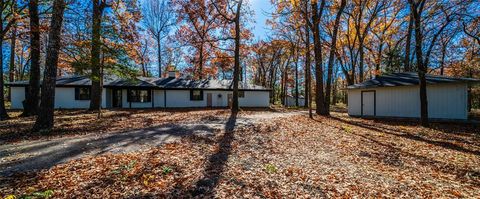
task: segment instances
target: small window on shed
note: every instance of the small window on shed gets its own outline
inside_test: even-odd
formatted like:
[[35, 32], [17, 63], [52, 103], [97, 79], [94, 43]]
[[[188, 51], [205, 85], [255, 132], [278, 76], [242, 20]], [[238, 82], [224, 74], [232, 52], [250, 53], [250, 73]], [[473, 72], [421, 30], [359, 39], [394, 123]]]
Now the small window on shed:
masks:
[[190, 100], [193, 101], [202, 101], [203, 99], [203, 90], [191, 90], [190, 93]]
[[91, 96], [90, 88], [86, 87], [81, 87], [83, 88], [75, 88], [75, 100], [90, 100]]

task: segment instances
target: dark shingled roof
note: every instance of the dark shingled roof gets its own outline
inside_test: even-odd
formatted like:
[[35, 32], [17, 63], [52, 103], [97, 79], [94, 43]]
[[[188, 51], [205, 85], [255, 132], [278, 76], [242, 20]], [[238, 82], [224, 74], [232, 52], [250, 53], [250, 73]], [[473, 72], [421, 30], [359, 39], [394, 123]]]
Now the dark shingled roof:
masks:
[[[347, 89], [360, 89], [380, 87], [408, 86], [419, 85], [419, 79], [417, 73], [393, 73], [387, 75], [377, 76], [376, 78], [357, 84], [352, 85], [347, 87]], [[426, 74], [426, 78], [427, 84], [455, 83], [463, 82], [470, 83], [479, 83], [480, 80], [476, 79], [468, 78], [459, 78], [451, 77]]]
[[[233, 88], [232, 80], [217, 80], [213, 79], [197, 80], [182, 78], [152, 78], [140, 77], [133, 79], [124, 79], [112, 77], [106, 77], [104, 80], [104, 87], [110, 88], [113, 87], [136, 88], [148, 88], [169, 89], [173, 90], [192, 89], [219, 90], [232, 90]], [[91, 81], [88, 77], [82, 76], [72, 76], [68, 77], [61, 77], [57, 78], [56, 85], [58, 87], [72, 87], [91, 86]], [[239, 89], [244, 90], [271, 90], [260, 86], [250, 84], [246, 84], [239, 82]], [[17, 87], [28, 86], [28, 81], [18, 81], [16, 82], [11, 82], [5, 84], [8, 86]]]

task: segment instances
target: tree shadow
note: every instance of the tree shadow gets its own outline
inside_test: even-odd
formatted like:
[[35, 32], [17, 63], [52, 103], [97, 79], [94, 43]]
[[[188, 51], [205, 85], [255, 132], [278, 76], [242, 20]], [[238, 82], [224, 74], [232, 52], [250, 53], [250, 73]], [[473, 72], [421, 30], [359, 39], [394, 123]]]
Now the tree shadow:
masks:
[[87, 155], [100, 155], [111, 152], [115, 153], [136, 151], [145, 147], [159, 146], [168, 143], [180, 140], [181, 138], [193, 135], [198, 136], [212, 136], [219, 130], [207, 125], [197, 124], [167, 124], [143, 129], [131, 130], [118, 133], [95, 136], [72, 138], [62, 138], [54, 140], [17, 148], [10, 147], [0, 148], [0, 152], [1, 158], [11, 156], [23, 155], [28, 157], [19, 159], [12, 161], [8, 161], [0, 163], [0, 176], [8, 176], [16, 174], [50, 168], [58, 164]]
[[234, 139], [234, 133], [237, 117], [237, 113], [232, 113], [229, 118], [225, 125], [223, 137], [219, 140], [218, 147], [218, 151], [210, 156], [208, 160], [207, 165], [204, 171], [204, 177], [196, 182], [192, 189], [188, 191], [184, 194], [188, 194], [193, 197], [204, 196], [211, 196], [215, 195], [214, 190], [217, 186], [222, 176], [222, 174], [225, 169], [225, 165], [231, 153], [232, 147], [231, 145]]
[[417, 164], [424, 166], [434, 168], [444, 173], [450, 174], [456, 176], [456, 178], [464, 182], [467, 182], [471, 184], [476, 186], [480, 186], [480, 173], [479, 171], [467, 169], [463, 167], [453, 164], [431, 159], [430, 158], [405, 151], [400, 148], [395, 146], [391, 144], [384, 143], [376, 139], [372, 136], [351, 132], [353, 134], [361, 137], [367, 140], [387, 149], [383, 153], [379, 150], [375, 150], [375, 152], [360, 152], [360, 156], [371, 158], [390, 166], [398, 167], [403, 169], [408, 168], [414, 170], [418, 169], [410, 166], [406, 166], [401, 159], [401, 157], [408, 157], [414, 159]]
[[[416, 164], [431, 168], [447, 174], [453, 175], [460, 180], [476, 186], [480, 186], [480, 172], [476, 170], [450, 163], [432, 159], [427, 157], [406, 151], [392, 143], [386, 142], [378, 139], [378, 136], [366, 133], [365, 134], [352, 131], [348, 132], [354, 136], [358, 136], [386, 150], [379, 150], [376, 148], [372, 151], [359, 151], [359, 156], [374, 159], [387, 165], [404, 169], [418, 170], [418, 168], [405, 165], [401, 157], [410, 158], [416, 162]], [[391, 135], [438, 146], [448, 149], [479, 156], [480, 152], [478, 151], [472, 150], [444, 141], [435, 141], [398, 129], [391, 129], [384, 126], [376, 126], [360, 121], [351, 121], [335, 116], [329, 117], [343, 124], [348, 124], [375, 132]], [[343, 127], [332, 124], [323, 123], [342, 130]], [[321, 122], [318, 119], [314, 121]]]
[[[461, 152], [468, 153], [478, 156], [480, 156], [480, 151], [470, 149], [445, 141], [432, 140], [400, 129], [393, 129], [385, 127], [387, 125], [378, 126], [380, 125], [371, 125], [367, 123], [363, 122], [351, 121], [343, 119], [340, 117], [332, 116], [331, 119], [344, 123], [367, 129], [378, 132], [380, 132], [408, 139], [422, 142], [442, 147], [442, 148], [454, 150]], [[467, 142], [469, 141], [463, 140], [458, 140], [463, 142]], [[470, 144], [475, 144], [474, 142]], [[379, 121], [374, 121], [377, 122]]]

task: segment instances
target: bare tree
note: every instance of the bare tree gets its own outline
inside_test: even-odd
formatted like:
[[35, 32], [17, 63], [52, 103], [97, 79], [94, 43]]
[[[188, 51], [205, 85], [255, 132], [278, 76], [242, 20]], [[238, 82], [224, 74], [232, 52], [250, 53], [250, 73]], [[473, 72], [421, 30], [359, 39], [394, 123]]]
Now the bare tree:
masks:
[[157, 44], [158, 72], [160, 78], [162, 75], [162, 40], [167, 36], [171, 26], [174, 24], [175, 17], [170, 0], [145, 0], [143, 6], [143, 17], [145, 25], [150, 34], [155, 38]]

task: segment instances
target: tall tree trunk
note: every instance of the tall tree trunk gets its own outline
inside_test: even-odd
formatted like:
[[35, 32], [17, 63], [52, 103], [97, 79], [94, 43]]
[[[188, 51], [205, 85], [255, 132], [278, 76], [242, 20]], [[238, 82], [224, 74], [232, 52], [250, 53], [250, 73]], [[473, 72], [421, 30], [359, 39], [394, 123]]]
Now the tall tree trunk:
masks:
[[445, 46], [442, 46], [441, 56], [440, 67], [440, 75], [444, 75], [444, 68], [446, 53], [447, 45], [443, 45]]
[[204, 52], [203, 52], [204, 50], [203, 43], [202, 43], [199, 49], [199, 68], [197, 70], [197, 75], [198, 79], [203, 79], [203, 73], [204, 57]]
[[412, 14], [410, 14], [409, 19], [409, 24], [407, 34], [405, 52], [404, 65], [404, 69], [406, 72], [410, 72], [411, 71], [410, 62], [410, 52], [411, 46], [410, 48], [411, 43], [411, 39], [413, 30], [413, 18]]
[[162, 53], [161, 48], [161, 37], [160, 33], [161, 35], [160, 31], [157, 35], [157, 39], [156, 37], [157, 43], [158, 59], [158, 75], [160, 79], [162, 76], [162, 58], [161, 51]]
[[427, 68], [424, 64], [423, 60], [422, 47], [423, 38], [421, 26], [421, 16], [423, 8], [423, 3], [421, 2], [422, 5], [412, 2], [415, 0], [409, 0], [411, 6], [411, 10], [414, 18], [415, 32], [415, 48], [417, 59], [417, 64], [419, 80], [420, 94], [420, 105], [421, 111], [420, 118], [422, 126], [428, 126], [428, 110], [427, 91], [426, 78]]
[[[10, 52], [9, 73], [9, 80], [10, 82], [14, 82], [15, 80], [16, 71], [15, 70], [15, 53], [16, 45], [17, 29], [16, 22], [13, 26], [11, 39]], [[8, 91], [8, 101], [11, 101], [11, 89], [9, 86]]]
[[[11, 35], [10, 55], [9, 70], [9, 80], [10, 82], [14, 82], [15, 80], [15, 50], [16, 46], [17, 28], [17, 24], [15, 19], [14, 18], [12, 25], [13, 27]], [[16, 1], [12, 1], [12, 7], [11, 5], [12, 11], [12, 13], [16, 13], [16, 9], [17, 3]], [[10, 101], [11, 101], [11, 89], [9, 86], [7, 94], [7, 100]], [[3, 67], [3, 66], [4, 65], [0, 66]]]
[[58, 60], [58, 56], [60, 47], [61, 39], [61, 33], [64, 9], [65, 9], [65, 4], [64, 0], [55, 0], [53, 4], [53, 8], [52, 17], [50, 25], [49, 40], [47, 48], [47, 53], [46, 58], [45, 69], [41, 93], [41, 103], [36, 121], [33, 128], [33, 131], [48, 132], [53, 128], [54, 122], [54, 113], [55, 91], [56, 77]]
[[[377, 77], [380, 73], [381, 68], [380, 70], [380, 68], [382, 60], [382, 56], [383, 46], [384, 45], [383, 40], [383, 34], [382, 37], [379, 42], [380, 43], [377, 50], [378, 55], [375, 66], [375, 77]], [[389, 58], [391, 57], [393, 56], [389, 56]]]
[[29, 9], [30, 27], [30, 68], [29, 72], [30, 74], [29, 81], [29, 85], [26, 94], [26, 99], [24, 104], [24, 108], [22, 116], [31, 116], [37, 114], [39, 104], [40, 92], [40, 63], [41, 47], [40, 30], [40, 26], [38, 8], [38, 0], [30, 0], [28, 5]]
[[[2, 33], [6, 32], [6, 30], [4, 30], [4, 19], [2, 15], [0, 18], [0, 30], [2, 34], [0, 34], [0, 121], [4, 120], [9, 119], [9, 117], [6, 111], [5, 104], [4, 85], [4, 80], [3, 61], [3, 47], [4, 35], [6, 35]], [[0, 3], [1, 8], [5, 8], [5, 4], [4, 0], [1, 0]]]
[[309, 114], [310, 118], [313, 118], [312, 112], [311, 101], [311, 67], [310, 62], [311, 64], [310, 51], [310, 29], [308, 23], [309, 19], [308, 12], [308, 3], [305, 3], [305, 13], [304, 17], [305, 23], [305, 81], [306, 79], [305, 86], [305, 108], [309, 108]]
[[331, 92], [333, 71], [335, 54], [336, 52], [336, 48], [338, 29], [340, 25], [340, 22], [341, 16], [346, 5], [346, 0], [342, 0], [338, 12], [337, 12], [334, 24], [330, 52], [329, 52], [327, 79], [326, 86], [325, 101], [324, 108], [326, 112], [327, 116], [328, 114], [329, 116], [330, 112]]
[[325, 109], [325, 104], [324, 99], [325, 99], [323, 82], [322, 49], [320, 31], [320, 20], [321, 20], [325, 3], [325, 0], [321, 1], [320, 9], [319, 10], [317, 1], [312, 1], [312, 20], [313, 24], [314, 44], [315, 69], [316, 83], [316, 113], [320, 115], [328, 115], [328, 113]]
[[359, 64], [359, 76], [358, 78], [359, 82], [363, 82], [364, 80], [364, 41], [363, 37], [359, 39], [359, 53], [360, 57]]
[[237, 9], [235, 19], [235, 40], [234, 61], [234, 67], [233, 88], [233, 93], [232, 110], [232, 114], [236, 114], [239, 110], [238, 93], [240, 70], [240, 42], [241, 38], [240, 27], [240, 20], [241, 8], [243, 0], [238, 1]]
[[103, 12], [105, 5], [103, 0], [92, 0], [93, 5], [92, 28], [92, 35], [91, 58], [91, 79], [92, 83], [91, 90], [90, 110], [95, 111], [100, 111], [101, 107], [102, 95], [102, 81], [103, 77], [101, 73], [101, 69], [102, 67], [100, 63], [101, 40], [101, 29], [102, 29], [101, 25]]
[[[4, 85], [4, 81], [3, 60], [3, 37], [1, 37], [0, 40], [0, 91], [0, 121], [4, 120], [9, 119], [9, 117], [6, 111], [5, 104]], [[1, 24], [0, 26], [2, 26]]]
[[299, 107], [299, 90], [298, 69], [299, 53], [299, 48], [300, 47], [296, 46], [295, 55], [295, 87], [296, 103], [296, 107]]

